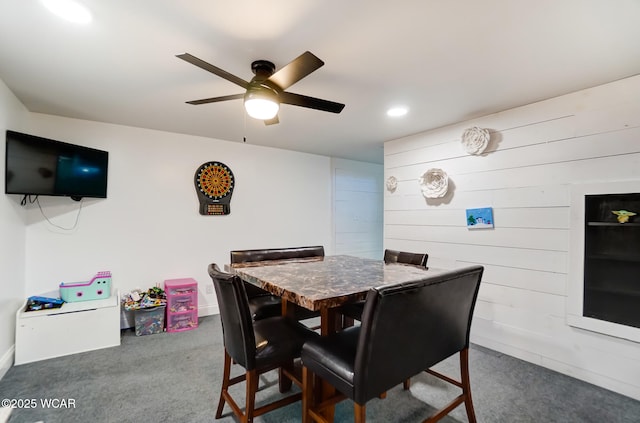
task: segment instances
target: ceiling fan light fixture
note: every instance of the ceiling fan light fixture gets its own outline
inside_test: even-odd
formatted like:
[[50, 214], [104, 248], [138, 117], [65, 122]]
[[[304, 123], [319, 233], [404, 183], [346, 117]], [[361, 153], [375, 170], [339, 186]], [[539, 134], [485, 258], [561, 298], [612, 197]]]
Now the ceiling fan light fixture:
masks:
[[279, 103], [276, 93], [267, 88], [259, 87], [255, 89], [249, 88], [244, 98], [244, 104], [246, 112], [250, 117], [261, 120], [269, 120], [274, 118], [277, 114], [279, 110]]

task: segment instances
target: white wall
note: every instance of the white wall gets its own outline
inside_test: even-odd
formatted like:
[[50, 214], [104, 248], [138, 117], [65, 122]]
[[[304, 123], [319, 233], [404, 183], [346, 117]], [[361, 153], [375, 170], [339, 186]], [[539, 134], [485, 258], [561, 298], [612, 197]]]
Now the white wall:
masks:
[[[640, 181], [640, 75], [594, 88], [385, 143], [385, 177], [394, 176], [400, 181], [394, 193], [384, 192], [384, 247], [429, 253], [429, 266], [449, 268], [478, 263], [486, 266], [472, 329], [472, 341], [479, 344], [640, 399], [640, 344], [572, 327], [566, 324], [567, 283], [569, 279], [570, 195], [572, 186], [589, 182]], [[450, 194], [440, 200], [424, 200], [416, 180], [429, 168], [443, 168], [450, 176]], [[483, 156], [468, 156], [459, 144], [463, 130], [475, 125], [491, 130], [491, 143]], [[466, 229], [465, 208], [494, 207], [495, 230], [470, 230]]]
[[[206, 270], [208, 263], [228, 264], [230, 249], [318, 245], [331, 246], [331, 188], [330, 159], [326, 157], [203, 138], [38, 114], [33, 114], [32, 134], [102, 149], [109, 151], [108, 199], [84, 200], [76, 230], [62, 231], [45, 220], [36, 204], [28, 206], [28, 224], [26, 232], [26, 294], [31, 295], [57, 289], [59, 283], [87, 280], [100, 270], [109, 270], [114, 274], [113, 285], [124, 292], [137, 287], [147, 288], [170, 278], [193, 277], [199, 282], [201, 315], [217, 312], [217, 305]], [[194, 185], [194, 173], [201, 164], [213, 160], [220, 161], [231, 167], [237, 183], [231, 201], [231, 214], [226, 216], [203, 216], [198, 213], [198, 202]], [[41, 197], [40, 201], [45, 215], [57, 226], [72, 227], [81, 204], [67, 198]]]
[[[108, 199], [86, 199], [79, 203], [63, 197], [40, 197], [39, 204], [20, 205], [21, 195], [3, 195], [0, 200], [1, 255], [0, 280], [0, 308], [2, 327], [0, 334], [0, 378], [13, 362], [16, 310], [27, 296], [56, 291], [60, 282], [86, 281], [100, 270], [112, 270], [114, 287], [123, 293], [137, 287], [147, 288], [170, 278], [193, 277], [199, 282], [200, 315], [217, 313], [217, 304], [206, 268], [209, 263], [228, 264], [230, 250], [311, 245], [324, 245], [327, 254], [334, 254], [334, 188], [338, 189], [340, 199], [349, 202], [350, 190], [360, 199], [362, 193], [372, 193], [380, 189], [372, 186], [382, 180], [382, 166], [232, 142], [66, 118], [28, 112], [5, 85], [0, 84], [0, 130], [11, 129], [109, 151]], [[200, 216], [194, 182], [194, 173], [201, 164], [213, 160], [224, 162], [233, 170], [236, 181], [229, 216]], [[342, 253], [352, 251], [367, 254], [381, 254], [382, 201], [379, 192], [371, 200], [351, 207], [357, 214], [360, 230], [366, 219], [369, 242], [363, 250], [361, 239], [340, 239]], [[354, 177], [368, 182], [345, 183]], [[2, 170], [4, 174], [4, 151], [2, 147]], [[336, 174], [347, 176], [335, 179]]]
[[382, 214], [383, 202], [383, 165], [332, 158], [334, 207], [333, 211], [335, 254], [343, 254], [376, 259], [382, 259], [383, 247], [383, 218]]
[[[0, 362], [0, 379], [12, 365], [13, 359], [13, 350], [15, 331], [15, 313], [24, 298], [26, 289], [24, 276], [25, 270], [25, 233], [24, 229], [26, 217], [24, 210], [4, 194], [0, 199]], [[27, 126], [28, 112], [12, 93], [8, 89], [0, 79], [0, 134], [3, 139], [6, 129], [26, 130]], [[0, 148], [0, 163], [4, 173], [5, 147]], [[4, 186], [4, 176], [2, 185]]]

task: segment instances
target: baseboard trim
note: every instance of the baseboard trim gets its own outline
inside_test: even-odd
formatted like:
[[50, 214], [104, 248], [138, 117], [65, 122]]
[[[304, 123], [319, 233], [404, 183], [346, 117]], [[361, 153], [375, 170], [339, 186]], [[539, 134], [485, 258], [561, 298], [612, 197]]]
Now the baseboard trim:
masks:
[[200, 317], [218, 314], [220, 313], [218, 305], [217, 304], [215, 305], [208, 305], [199, 307], [198, 312], [198, 316]]
[[1, 380], [4, 376], [13, 365], [15, 357], [15, 345], [11, 345], [11, 346], [4, 355], [0, 359], [0, 378]]

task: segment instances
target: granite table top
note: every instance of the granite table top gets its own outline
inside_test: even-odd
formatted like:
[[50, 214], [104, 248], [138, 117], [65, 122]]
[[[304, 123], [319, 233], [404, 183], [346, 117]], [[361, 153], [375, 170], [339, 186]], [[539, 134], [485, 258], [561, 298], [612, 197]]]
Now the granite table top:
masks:
[[347, 303], [363, 300], [370, 288], [422, 279], [444, 270], [428, 269], [424, 267], [394, 263], [387, 264], [382, 261], [343, 255], [337, 255], [307, 260], [289, 260], [251, 263], [251, 266], [232, 266], [233, 271], [241, 278], [291, 302], [312, 310], [336, 307]]

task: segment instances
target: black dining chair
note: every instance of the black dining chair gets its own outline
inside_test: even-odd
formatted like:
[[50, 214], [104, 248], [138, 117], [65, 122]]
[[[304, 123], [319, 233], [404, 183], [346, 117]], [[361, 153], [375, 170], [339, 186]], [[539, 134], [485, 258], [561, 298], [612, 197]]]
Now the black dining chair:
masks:
[[[369, 400], [378, 397], [392, 387], [421, 372], [425, 371], [461, 388], [463, 393], [425, 421], [430, 423], [438, 420], [464, 402], [469, 422], [476, 422], [470, 388], [468, 356], [470, 327], [483, 271], [483, 266], [473, 266], [432, 275], [415, 281], [371, 289], [367, 295], [361, 325], [351, 327], [326, 337], [315, 338], [306, 342], [303, 347], [301, 357], [303, 365], [303, 422], [324, 422], [321, 411], [332, 410], [336, 402], [349, 398], [354, 401], [354, 415], [356, 423], [365, 423], [366, 405]], [[461, 382], [431, 370], [430, 367], [459, 352], [461, 375]], [[337, 394], [316, 404], [314, 393], [314, 374], [337, 390]]]
[[[253, 418], [301, 399], [300, 392], [255, 408], [255, 396], [258, 389], [259, 377], [263, 373], [278, 368], [282, 369], [280, 375], [288, 378], [301, 387], [301, 379], [294, 374], [294, 359], [298, 358], [304, 342], [319, 336], [319, 335], [293, 319], [281, 316], [266, 318], [255, 321], [251, 318], [245, 286], [238, 276], [222, 272], [216, 264], [212, 263], [207, 268], [214, 285], [220, 310], [224, 344], [224, 367], [221, 391], [215, 418], [221, 418], [225, 403], [229, 404], [233, 412], [241, 422], [252, 422]], [[244, 412], [232, 397], [228, 387], [246, 381], [246, 395]], [[232, 361], [245, 369], [245, 373], [234, 378], [230, 377]]]
[[[318, 257], [325, 257], [324, 246], [305, 246], [303, 247], [273, 248], [267, 249], [235, 250], [230, 252], [230, 259], [231, 265], [245, 263], [268, 261], [299, 259]], [[258, 320], [269, 317], [277, 316], [282, 314], [282, 302], [280, 297], [273, 295], [257, 286], [245, 282], [245, 286], [249, 300], [249, 306], [253, 320]], [[319, 312], [312, 311], [298, 305], [294, 305], [294, 310], [293, 314], [297, 320], [304, 320], [320, 316]]]
[[428, 259], [428, 254], [416, 253], [400, 251], [397, 250], [385, 249], [383, 259], [385, 263], [397, 263], [408, 264], [426, 267]]
[[[397, 263], [415, 265], [427, 268], [428, 254], [424, 253], [424, 254], [385, 249], [383, 259], [385, 263]], [[340, 312], [343, 316], [343, 327], [353, 326], [354, 320], [360, 321], [364, 307], [364, 301], [360, 301], [354, 303], [346, 304], [340, 308]]]

